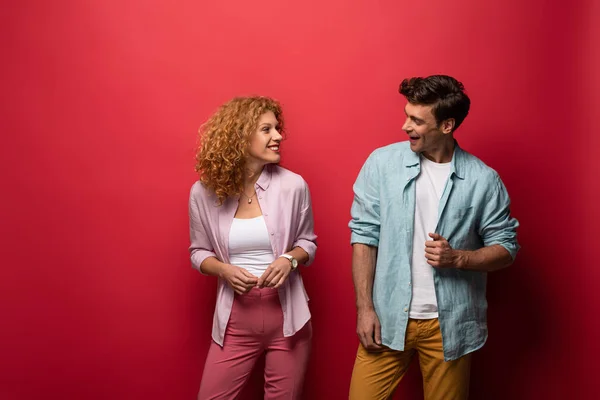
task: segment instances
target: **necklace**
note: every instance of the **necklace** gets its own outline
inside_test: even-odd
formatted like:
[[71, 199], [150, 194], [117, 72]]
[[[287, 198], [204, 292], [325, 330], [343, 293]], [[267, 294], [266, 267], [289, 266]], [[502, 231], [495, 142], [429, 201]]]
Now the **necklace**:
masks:
[[252, 203], [252, 199], [256, 194], [256, 190], [252, 196], [247, 196], [242, 190], [242, 194], [248, 199], [248, 204], [251, 204]]

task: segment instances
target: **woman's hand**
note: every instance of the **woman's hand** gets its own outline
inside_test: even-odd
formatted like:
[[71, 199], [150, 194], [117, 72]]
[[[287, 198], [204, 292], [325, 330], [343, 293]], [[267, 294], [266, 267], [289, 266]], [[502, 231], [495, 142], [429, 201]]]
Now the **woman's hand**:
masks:
[[228, 264], [224, 264], [220, 276], [222, 279], [226, 280], [230, 287], [238, 294], [242, 295], [248, 292], [257, 285], [258, 279], [257, 277], [253, 275], [245, 269], [237, 266]]
[[285, 281], [289, 275], [292, 269], [291, 261], [283, 257], [279, 257], [269, 265], [267, 269], [258, 280], [257, 287], [268, 287], [279, 288]]

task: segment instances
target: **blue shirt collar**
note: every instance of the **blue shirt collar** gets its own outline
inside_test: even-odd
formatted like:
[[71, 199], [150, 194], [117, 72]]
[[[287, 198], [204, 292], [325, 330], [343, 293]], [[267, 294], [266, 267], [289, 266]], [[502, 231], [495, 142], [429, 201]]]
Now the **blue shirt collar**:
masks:
[[[453, 155], [451, 163], [450, 175], [454, 174], [460, 179], [464, 179], [464, 173], [466, 168], [465, 164], [466, 162], [465, 158], [466, 156], [464, 151], [460, 147], [457, 141], [455, 139], [455, 146]], [[420, 155], [417, 153], [411, 151], [405, 158], [404, 162], [405, 168], [414, 167], [420, 165]]]

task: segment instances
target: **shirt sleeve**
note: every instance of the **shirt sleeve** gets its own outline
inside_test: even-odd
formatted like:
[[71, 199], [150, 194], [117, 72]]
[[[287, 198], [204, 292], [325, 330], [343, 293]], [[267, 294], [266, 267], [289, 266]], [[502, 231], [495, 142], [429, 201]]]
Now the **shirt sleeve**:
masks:
[[202, 202], [201, 194], [199, 194], [196, 185], [200, 185], [197, 182], [191, 189], [189, 201], [189, 210], [190, 244], [189, 250], [191, 259], [192, 266], [200, 272], [202, 273], [200, 266], [205, 259], [209, 257], [217, 257], [213, 250], [213, 247], [210, 241], [201, 217], [200, 208], [198, 203], [197, 196]]
[[507, 191], [503, 183], [497, 174], [496, 174], [493, 186], [490, 191], [490, 195], [485, 204], [483, 210], [482, 220], [479, 229], [479, 233], [486, 247], [498, 244], [504, 247], [510, 254], [513, 260], [514, 260], [520, 247], [517, 241], [517, 235], [516, 230], [519, 225], [518, 221], [510, 216], [510, 199]]
[[373, 246], [379, 246], [380, 228], [380, 215], [379, 176], [376, 155], [372, 153], [363, 166], [357, 178], [353, 187], [354, 193], [354, 199], [351, 208], [351, 219], [349, 223], [349, 227], [351, 231], [351, 244], [358, 243]]
[[314, 232], [314, 222], [311, 199], [310, 192], [307, 184], [304, 180], [301, 195], [301, 207], [299, 217], [299, 222], [293, 247], [300, 247], [307, 252], [309, 259], [304, 265], [309, 266], [314, 260], [317, 247], [317, 237]]

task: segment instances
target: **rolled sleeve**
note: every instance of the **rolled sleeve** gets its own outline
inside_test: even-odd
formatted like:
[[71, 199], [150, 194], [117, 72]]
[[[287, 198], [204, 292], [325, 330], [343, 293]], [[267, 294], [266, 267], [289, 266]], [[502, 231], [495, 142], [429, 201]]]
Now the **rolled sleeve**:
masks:
[[510, 216], [510, 199], [507, 191], [501, 179], [496, 175], [494, 183], [494, 187], [490, 190], [491, 194], [484, 206], [482, 218], [479, 233], [485, 246], [500, 245], [506, 249], [514, 260], [520, 247], [517, 241], [517, 229], [519, 225], [518, 221]]
[[213, 248], [201, 219], [200, 209], [195, 194], [194, 185], [190, 193], [189, 205], [190, 246], [189, 249], [192, 266], [200, 272], [203, 273], [200, 266], [205, 259], [209, 257], [216, 257]]
[[308, 261], [303, 264], [308, 267], [314, 260], [317, 248], [317, 237], [314, 232], [314, 222], [311, 199], [310, 192], [305, 181], [302, 190], [301, 210], [300, 210], [298, 227], [293, 247], [300, 247], [307, 253], [309, 257]]
[[376, 159], [373, 153], [366, 161], [361, 170], [353, 187], [354, 193], [354, 198], [351, 209], [351, 220], [348, 225], [351, 230], [351, 244], [359, 243], [371, 246], [378, 246], [380, 234], [380, 211], [379, 188], [379, 178]]

